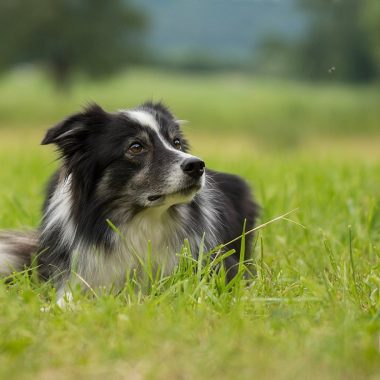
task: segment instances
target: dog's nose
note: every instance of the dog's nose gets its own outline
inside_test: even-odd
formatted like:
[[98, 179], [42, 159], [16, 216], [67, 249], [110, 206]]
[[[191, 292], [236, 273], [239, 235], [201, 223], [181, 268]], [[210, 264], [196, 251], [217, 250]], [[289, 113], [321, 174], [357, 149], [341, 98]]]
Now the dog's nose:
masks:
[[181, 165], [182, 170], [187, 174], [192, 177], [195, 178], [199, 178], [203, 175], [204, 171], [205, 163], [201, 160], [197, 158], [193, 157], [192, 158], [188, 158], [183, 161]]

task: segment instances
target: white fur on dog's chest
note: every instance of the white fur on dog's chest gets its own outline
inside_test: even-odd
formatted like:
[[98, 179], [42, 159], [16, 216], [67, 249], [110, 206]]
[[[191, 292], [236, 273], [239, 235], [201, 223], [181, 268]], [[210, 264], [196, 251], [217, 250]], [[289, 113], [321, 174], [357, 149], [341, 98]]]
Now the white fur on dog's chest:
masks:
[[117, 233], [115, 233], [115, 241], [111, 250], [109, 251], [100, 250], [93, 246], [91, 247], [80, 245], [76, 248], [73, 254], [74, 258], [72, 264], [73, 280], [77, 276], [79, 284], [81, 281], [93, 288], [101, 287], [121, 289], [125, 282], [127, 273], [134, 270], [141, 271], [141, 266], [144, 265], [154, 268], [159, 268], [166, 273], [171, 273], [178, 261], [178, 256], [176, 255], [179, 251], [182, 243], [178, 238], [178, 231], [176, 231], [172, 220], [154, 212], [147, 213], [143, 212], [134, 217], [131, 222]]
[[166, 215], [162, 215], [159, 210], [150, 209], [137, 215], [127, 227], [126, 225], [124, 243], [129, 254], [132, 254], [138, 266], [140, 261], [147, 263], [151, 260], [150, 264], [161, 267], [166, 272], [171, 272], [173, 268], [178, 262], [176, 255], [179, 251], [182, 243], [179, 239], [178, 229], [172, 219]]

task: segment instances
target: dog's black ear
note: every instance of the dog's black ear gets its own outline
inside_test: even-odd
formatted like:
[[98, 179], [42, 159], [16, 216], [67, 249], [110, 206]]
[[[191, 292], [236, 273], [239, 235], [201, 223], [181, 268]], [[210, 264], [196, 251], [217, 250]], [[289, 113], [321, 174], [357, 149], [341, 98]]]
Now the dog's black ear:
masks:
[[75, 134], [75, 131], [81, 127], [82, 115], [79, 113], [69, 117], [65, 119], [48, 130], [46, 134], [41, 143], [41, 145], [45, 145], [54, 143], [58, 144], [60, 139], [63, 139], [71, 134]]
[[64, 148], [65, 145], [73, 143], [85, 137], [98, 126], [103, 125], [107, 120], [107, 113], [99, 106], [95, 104], [92, 104], [84, 110], [84, 112], [72, 115], [48, 130], [44, 138], [41, 143], [43, 145], [51, 144], [53, 143], [58, 145], [58, 147]]

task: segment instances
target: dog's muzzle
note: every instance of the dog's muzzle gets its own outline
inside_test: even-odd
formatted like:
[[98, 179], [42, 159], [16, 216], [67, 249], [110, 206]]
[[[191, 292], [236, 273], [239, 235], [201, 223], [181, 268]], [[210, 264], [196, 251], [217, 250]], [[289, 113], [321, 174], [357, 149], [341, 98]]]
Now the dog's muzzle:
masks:
[[204, 180], [203, 176], [205, 172], [205, 163], [200, 159], [196, 157], [186, 158], [180, 165], [180, 166], [185, 178], [179, 183], [175, 185], [176, 189], [171, 191], [167, 193], [159, 194], [152, 194], [147, 197], [150, 206], [154, 205], [158, 205], [163, 202], [165, 198], [170, 197], [184, 198], [185, 199], [193, 196], [196, 192], [200, 190], [203, 185]]

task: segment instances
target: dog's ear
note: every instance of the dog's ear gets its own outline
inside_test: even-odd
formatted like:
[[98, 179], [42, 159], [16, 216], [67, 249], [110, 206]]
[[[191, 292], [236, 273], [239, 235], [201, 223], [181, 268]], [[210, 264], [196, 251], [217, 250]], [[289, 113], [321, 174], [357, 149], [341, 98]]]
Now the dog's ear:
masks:
[[72, 135], [82, 127], [82, 115], [79, 113], [69, 117], [65, 119], [48, 130], [46, 134], [41, 143], [41, 145], [46, 145], [50, 144], [55, 143], [59, 145], [60, 140], [62, 141], [66, 137]]
[[99, 106], [95, 104], [92, 104], [84, 110], [84, 112], [75, 114], [67, 118], [48, 130], [44, 138], [41, 143], [43, 145], [51, 144], [53, 143], [63, 150], [67, 147], [79, 142], [87, 137], [95, 128], [105, 124], [107, 120], [107, 113]]

